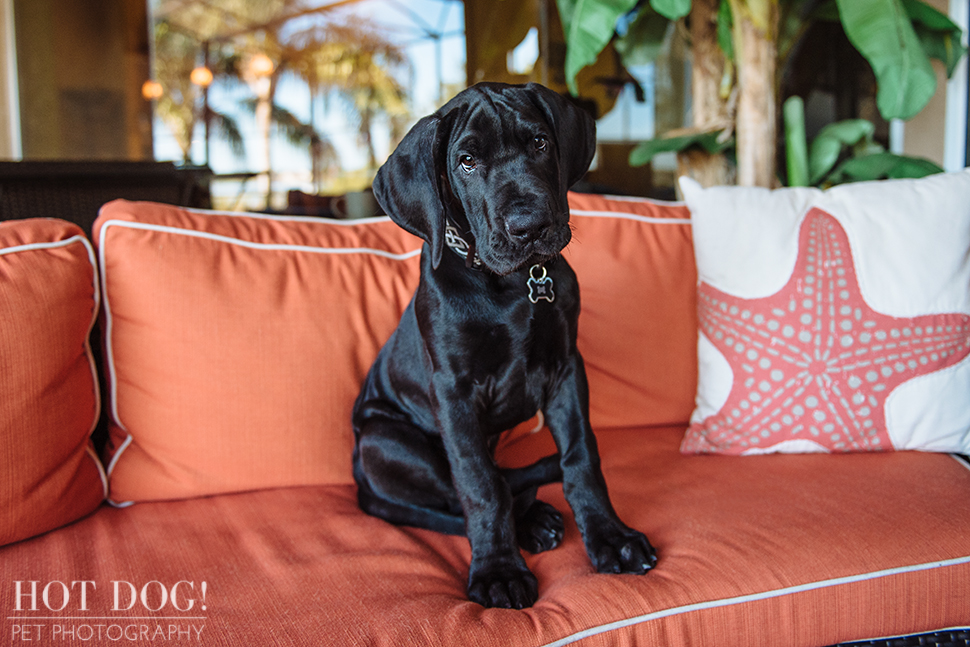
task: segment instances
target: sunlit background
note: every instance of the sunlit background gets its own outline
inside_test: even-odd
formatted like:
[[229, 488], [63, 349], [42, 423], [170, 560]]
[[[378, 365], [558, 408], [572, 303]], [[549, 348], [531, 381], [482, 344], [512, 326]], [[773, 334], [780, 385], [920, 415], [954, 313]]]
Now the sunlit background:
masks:
[[[55, 200], [44, 180], [53, 176], [75, 203], [82, 192], [90, 220], [103, 200], [119, 196], [205, 207], [331, 217], [358, 217], [370, 213], [365, 194], [377, 170], [410, 127], [466, 87], [482, 81], [543, 84], [578, 104], [597, 120], [597, 151], [591, 168], [576, 190], [676, 200], [675, 177], [684, 173], [717, 184], [732, 184], [737, 164], [740, 63], [732, 53], [730, 1], [687, 2], [693, 13], [672, 19], [652, 7], [686, 6], [681, 2], [576, 0], [0, 0], [0, 165], [17, 161], [8, 171], [20, 178], [31, 173], [33, 197], [45, 203]], [[775, 49], [772, 95], [777, 131], [758, 146], [774, 161], [761, 185], [789, 183], [781, 106], [790, 98], [799, 98], [806, 146], [828, 128], [849, 128], [855, 137], [835, 139], [835, 156], [814, 184], [866, 179], [839, 171], [848, 162], [879, 175], [882, 152], [898, 155], [890, 161], [925, 170], [956, 170], [966, 165], [969, 79], [965, 51], [970, 0], [907, 0], [907, 16], [895, 16], [920, 41], [925, 65], [904, 73], [882, 61], [875, 68], [851, 42], [835, 1], [800, 0], [778, 4], [786, 13]], [[876, 68], [882, 70], [887, 95], [912, 98], [911, 87], [937, 88], [901, 113], [879, 108]], [[596, 44], [586, 21], [602, 9], [609, 17]], [[13, 210], [12, 188], [0, 194], [0, 205]], [[867, 34], [878, 43], [899, 30]], [[918, 68], [923, 76], [893, 92]], [[693, 35], [696, 25], [708, 26], [706, 34]], [[350, 210], [351, 196], [363, 206]], [[894, 58], [899, 66], [913, 57]]]
[[[152, 78], [141, 91], [153, 104], [154, 158], [210, 167], [215, 175], [211, 194], [216, 208], [285, 210], [294, 190], [308, 194], [338, 195], [367, 188], [376, 170], [410, 126], [421, 116], [431, 113], [468, 84], [465, 29], [465, 3], [454, 0], [339, 0], [328, 2], [292, 0], [151, 0], [152, 46]], [[618, 87], [616, 105], [599, 120], [599, 139], [606, 141], [639, 141], [654, 136], [654, 64], [630, 70], [641, 88]], [[504, 53], [505, 71], [512, 80], [542, 80], [536, 67], [540, 57], [539, 28], [533, 25], [513, 48]]]

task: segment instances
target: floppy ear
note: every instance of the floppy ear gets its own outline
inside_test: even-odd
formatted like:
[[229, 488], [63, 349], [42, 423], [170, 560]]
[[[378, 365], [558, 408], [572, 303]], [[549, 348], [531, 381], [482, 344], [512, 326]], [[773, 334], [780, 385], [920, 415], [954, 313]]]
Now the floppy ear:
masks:
[[560, 166], [565, 188], [569, 188], [581, 179], [588, 169], [595, 153], [595, 121], [586, 111], [580, 108], [561, 95], [539, 84], [530, 83], [525, 86], [534, 103], [543, 113], [546, 119], [553, 128], [559, 155]]
[[407, 134], [377, 173], [373, 183], [373, 190], [377, 201], [394, 222], [407, 231], [424, 239], [429, 243], [432, 254], [432, 267], [437, 268], [441, 258], [444, 244], [445, 214], [444, 196], [439, 174], [443, 161], [441, 157], [447, 146], [447, 117], [443, 118], [436, 113], [418, 121]]

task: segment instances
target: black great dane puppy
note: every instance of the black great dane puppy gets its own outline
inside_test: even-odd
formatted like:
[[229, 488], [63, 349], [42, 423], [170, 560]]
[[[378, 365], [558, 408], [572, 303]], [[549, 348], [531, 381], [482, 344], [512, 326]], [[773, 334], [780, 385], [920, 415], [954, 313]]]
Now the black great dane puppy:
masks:
[[[469, 599], [488, 607], [528, 607], [537, 600], [537, 581], [526, 565], [518, 547], [534, 553], [557, 547], [563, 536], [563, 518], [552, 506], [535, 499], [537, 485], [561, 480], [593, 566], [604, 573], [645, 573], [657, 562], [646, 536], [622, 524], [609, 500], [588, 415], [588, 389], [583, 362], [576, 345], [580, 301], [576, 275], [559, 254], [571, 239], [566, 190], [587, 171], [596, 145], [594, 120], [554, 92], [539, 85], [480, 84], [466, 90], [412, 128], [375, 177], [374, 190], [379, 203], [399, 226], [423, 238], [420, 283], [400, 322], [370, 370], [354, 408], [354, 473], [362, 510], [395, 523], [468, 536], [472, 550], [468, 587]], [[560, 452], [523, 469], [500, 470], [492, 459], [499, 433], [534, 416], [541, 411]]]

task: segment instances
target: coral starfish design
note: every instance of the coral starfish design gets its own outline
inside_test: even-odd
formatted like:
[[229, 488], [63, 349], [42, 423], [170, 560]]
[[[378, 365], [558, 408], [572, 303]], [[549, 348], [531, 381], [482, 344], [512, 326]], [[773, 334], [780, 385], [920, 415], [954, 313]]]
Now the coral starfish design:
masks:
[[752, 299], [737, 298], [702, 283], [697, 291], [700, 329], [729, 362], [734, 378], [730, 395], [719, 412], [691, 426], [681, 447], [684, 453], [712, 452], [741, 454], [795, 440], [816, 449], [834, 451], [893, 450], [886, 426], [884, 404], [894, 388], [911, 379], [955, 364], [970, 354], [970, 316], [957, 313], [898, 318], [875, 312], [865, 302], [859, 288], [847, 236], [835, 217], [815, 208], [807, 216], [800, 229], [798, 255], [792, 276], [782, 290], [768, 297]]

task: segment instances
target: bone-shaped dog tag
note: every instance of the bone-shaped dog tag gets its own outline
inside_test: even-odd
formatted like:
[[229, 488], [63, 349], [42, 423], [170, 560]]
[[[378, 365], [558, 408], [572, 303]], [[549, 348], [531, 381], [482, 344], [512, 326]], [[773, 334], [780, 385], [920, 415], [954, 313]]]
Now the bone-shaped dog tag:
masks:
[[[547, 272], [544, 266], [538, 264], [531, 267], [529, 271], [529, 278], [527, 282], [529, 289], [529, 299], [534, 305], [541, 299], [552, 303], [555, 298], [553, 287], [553, 281], [551, 277], [547, 276]], [[537, 277], [537, 270], [541, 270], [541, 274]]]

